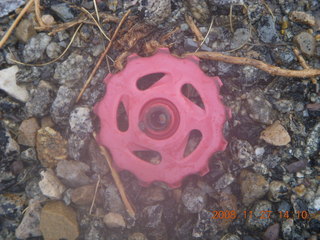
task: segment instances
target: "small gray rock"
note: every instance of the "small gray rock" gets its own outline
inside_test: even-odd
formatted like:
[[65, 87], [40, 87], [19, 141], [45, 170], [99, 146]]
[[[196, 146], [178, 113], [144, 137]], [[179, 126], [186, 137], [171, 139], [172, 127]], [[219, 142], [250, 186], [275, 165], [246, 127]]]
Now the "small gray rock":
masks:
[[314, 154], [318, 149], [320, 140], [320, 123], [317, 123], [311, 130], [308, 135], [306, 143], [305, 154], [305, 156], [309, 156]]
[[90, 179], [86, 174], [90, 169], [90, 167], [86, 164], [82, 162], [78, 161], [70, 160], [62, 160], [58, 162], [56, 170], [57, 174], [58, 177], [61, 178], [62, 182], [71, 187], [79, 187], [90, 183]]
[[233, 175], [231, 173], [227, 173], [222, 176], [215, 182], [214, 187], [217, 191], [220, 191], [224, 189], [232, 183], [233, 183], [235, 179]]
[[145, 222], [145, 226], [149, 228], [156, 228], [161, 224], [163, 212], [163, 207], [159, 204], [156, 205], [148, 206], [143, 209], [142, 211], [143, 221]]
[[145, 9], [144, 16], [145, 16], [145, 20], [150, 24], [155, 25], [161, 24], [164, 20], [170, 16], [171, 12], [171, 1], [169, 0], [164, 0], [160, 1], [156, 0], [150, 0], [146, 1], [141, 1], [141, 9]]
[[77, 92], [74, 90], [65, 86], [60, 86], [57, 93], [56, 97], [51, 107], [50, 112], [52, 119], [56, 124], [61, 124], [66, 125], [69, 118], [69, 115], [73, 105], [75, 102], [77, 96]]
[[[256, 203], [252, 209], [252, 216], [248, 217], [247, 216], [246, 227], [252, 231], [258, 231], [265, 230], [272, 222], [272, 217], [271, 219], [272, 211], [272, 205], [269, 201], [263, 200], [261, 200]], [[268, 214], [270, 214], [269, 218]], [[264, 215], [263, 216], [263, 217], [260, 216]]]
[[310, 56], [314, 55], [316, 47], [316, 43], [315, 39], [310, 33], [306, 32], [302, 32], [295, 36], [294, 41], [298, 46], [302, 53], [308, 56]]
[[90, 137], [88, 134], [79, 132], [77, 133], [75, 133], [71, 134], [68, 140], [68, 152], [71, 157], [76, 160], [80, 160], [80, 158], [83, 153], [87, 148], [86, 149], [88, 142], [89, 144]]
[[229, 234], [229, 233], [225, 235], [220, 239], [223, 240], [241, 240], [240, 237], [234, 234]]
[[60, 18], [65, 22], [66, 22], [73, 19], [74, 17], [73, 13], [72, 13], [70, 8], [67, 3], [59, 3], [61, 4], [56, 4], [51, 6], [51, 10]]
[[30, 39], [28, 43], [26, 44], [24, 49], [23, 52], [23, 56], [26, 63], [27, 61], [27, 63], [36, 61], [42, 58], [44, 52], [51, 40], [51, 37], [49, 36], [45, 33], [39, 33]]
[[52, 88], [50, 84], [44, 81], [41, 81], [29, 100], [26, 104], [25, 106], [28, 117], [43, 117], [49, 113], [50, 107], [53, 100], [54, 94], [53, 88]]
[[122, 214], [126, 213], [125, 212], [125, 208], [122, 201], [117, 188], [114, 184], [110, 181], [106, 187], [105, 189], [101, 189], [100, 192], [101, 196], [103, 196], [104, 200], [104, 208], [110, 211]]
[[293, 110], [293, 102], [289, 100], [285, 99], [281, 99], [281, 100], [276, 101], [274, 104], [277, 110], [282, 113], [287, 113]]
[[274, 121], [276, 116], [272, 107], [271, 102], [267, 101], [262, 91], [258, 90], [252, 90], [248, 95], [248, 97], [246, 103], [247, 108], [249, 112], [249, 116], [255, 121], [265, 124], [272, 124]]
[[204, 209], [198, 213], [198, 219], [196, 224], [193, 229], [192, 236], [196, 238], [200, 238], [203, 237], [204, 233], [208, 231], [213, 235], [217, 233], [218, 231], [218, 227], [216, 222], [214, 221], [212, 221], [213, 213]]
[[100, 150], [98, 145], [96, 141], [92, 138], [91, 139], [88, 148], [88, 150], [89, 160], [92, 171], [101, 175], [101, 176], [106, 175], [109, 171], [109, 167], [107, 161], [106, 161], [104, 156], [100, 153]]
[[266, 16], [262, 16], [258, 24], [258, 29], [257, 29], [260, 40], [266, 43], [271, 43], [278, 42], [279, 40], [278, 34], [276, 29], [275, 27], [275, 23], [273, 17], [270, 15]]
[[207, 201], [207, 195], [202, 189], [195, 187], [190, 184], [183, 190], [182, 195], [182, 202], [187, 209], [191, 212], [193, 213], [197, 213], [201, 211], [205, 206]]
[[[187, 39], [184, 39], [184, 48], [188, 51], [194, 51], [199, 47], [197, 41], [196, 43], [193, 39], [189, 38], [185, 38]], [[204, 51], [212, 51], [212, 49], [208, 47], [204, 44], [203, 44], [200, 49]]]
[[49, 58], [54, 59], [58, 57], [62, 53], [62, 49], [60, 45], [59, 44], [55, 42], [51, 42], [47, 47], [46, 50], [46, 54], [47, 54]]
[[27, 163], [33, 163], [37, 161], [37, 157], [35, 148], [29, 148], [21, 152], [20, 156], [21, 160]]
[[40, 212], [42, 207], [41, 206], [40, 201], [32, 199], [31, 199], [27, 208], [26, 207], [26, 212], [25, 212], [21, 222], [16, 230], [15, 234], [18, 239], [26, 239], [32, 237], [38, 237], [42, 236], [42, 234], [40, 230]]
[[19, 70], [16, 75], [17, 81], [17, 83], [31, 83], [33, 82], [38, 83], [40, 80], [41, 73], [38, 67], [19, 67]]
[[279, 236], [280, 229], [280, 225], [281, 224], [278, 223], [274, 224], [268, 227], [266, 231], [264, 232], [263, 236], [263, 240], [277, 240]]
[[248, 42], [251, 36], [250, 35], [250, 30], [245, 28], [239, 28], [235, 30], [234, 35], [231, 41], [231, 49], [236, 49], [240, 47], [247, 42]]
[[16, 141], [13, 139], [10, 133], [3, 122], [1, 120], [0, 122], [0, 158], [2, 163], [4, 163], [6, 161], [10, 162], [16, 158], [20, 152], [20, 148]]
[[82, 106], [83, 107], [78, 107], [73, 110], [70, 115], [69, 121], [70, 127], [72, 132], [77, 133], [91, 133], [93, 130], [93, 125], [92, 120], [90, 115], [91, 111], [88, 107]]
[[275, 62], [279, 65], [289, 66], [295, 60], [295, 56], [292, 50], [292, 49], [289, 48], [285, 46], [281, 46], [274, 48], [271, 52], [272, 56]]
[[24, 0], [1, 0], [0, 3], [0, 18], [7, 15], [11, 12], [14, 11], [21, 6], [27, 2]]
[[238, 163], [241, 168], [246, 168], [252, 165], [253, 165], [253, 161], [254, 153], [253, 148], [249, 142], [245, 140], [233, 139], [229, 144], [230, 151], [233, 159], [236, 163]]
[[293, 231], [295, 227], [294, 220], [291, 218], [289, 218], [282, 222], [281, 230], [283, 238], [285, 239], [283, 240], [290, 240], [292, 239]]
[[69, 86], [73, 86], [77, 84], [82, 83], [83, 80], [86, 76], [93, 63], [93, 61], [92, 57], [87, 54], [83, 54], [81, 55], [76, 52], [74, 52], [70, 54], [70, 55], [66, 60], [61, 63], [57, 65], [53, 78], [59, 82], [59, 84], [61, 84]]

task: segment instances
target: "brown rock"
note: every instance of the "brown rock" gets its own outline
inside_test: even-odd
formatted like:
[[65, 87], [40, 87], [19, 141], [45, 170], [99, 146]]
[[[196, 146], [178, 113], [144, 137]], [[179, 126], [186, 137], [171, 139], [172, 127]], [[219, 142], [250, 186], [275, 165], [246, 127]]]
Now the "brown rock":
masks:
[[141, 193], [140, 197], [140, 201], [143, 203], [147, 205], [151, 205], [161, 201], [165, 200], [166, 196], [164, 189], [160, 187], [154, 186], [153, 186], [146, 189]]
[[126, 225], [123, 216], [120, 214], [111, 212], [105, 215], [103, 220], [107, 227], [112, 228], [117, 228], [122, 227], [123, 229]]
[[302, 197], [306, 194], [306, 190], [307, 190], [304, 184], [300, 184], [302, 185], [299, 185], [295, 187], [292, 189], [294, 193], [296, 193], [298, 197]]
[[[71, 194], [71, 201], [76, 204], [79, 205], [90, 205], [92, 202], [94, 196], [95, 190], [95, 184], [91, 185], [87, 185], [79, 187], [73, 190]], [[96, 199], [96, 202], [99, 201], [99, 197], [97, 195]], [[98, 192], [97, 193], [98, 195]]]
[[132, 234], [128, 237], [128, 240], [147, 240], [146, 236], [142, 233], [138, 232], [136, 232]]
[[71, 240], [76, 239], [79, 235], [79, 229], [76, 217], [75, 211], [70, 207], [66, 206], [63, 202], [59, 201], [51, 201], [46, 204], [43, 208], [41, 212], [40, 223], [40, 229], [42, 233], [45, 240], [49, 240], [56, 239], [54, 240], [62, 239], [66, 239]]
[[36, 146], [39, 160], [44, 167], [54, 167], [56, 166], [58, 161], [63, 160], [67, 158], [67, 142], [58, 132], [53, 129], [49, 127], [45, 127], [47, 128], [41, 128], [37, 133]]
[[43, 14], [41, 18], [44, 24], [47, 25], [51, 25], [55, 23], [55, 19], [53, 18], [54, 17], [48, 14]]
[[43, 128], [48, 127], [52, 127], [54, 126], [54, 122], [52, 120], [50, 116], [45, 116], [47, 117], [43, 117], [41, 120], [41, 127]]
[[30, 38], [36, 34], [36, 32], [33, 25], [31, 20], [27, 19], [25, 19], [21, 21], [17, 27], [16, 30], [15, 34], [18, 39], [26, 43]]
[[34, 118], [23, 120], [19, 128], [18, 141], [19, 144], [27, 146], [34, 147], [36, 142], [36, 133], [40, 128], [40, 127], [36, 119]]
[[311, 15], [305, 12], [299, 11], [293, 11], [290, 16], [290, 19], [295, 22], [306, 24], [310, 26], [314, 26], [316, 24], [316, 20], [315, 20], [314, 16]]
[[261, 133], [260, 138], [267, 142], [268, 143], [275, 146], [284, 146], [288, 144], [291, 140], [290, 136], [285, 128], [281, 125], [279, 121], [277, 121], [272, 124], [272, 125], [268, 127], [263, 131]]
[[237, 199], [233, 194], [225, 192], [221, 192], [220, 196], [219, 197], [219, 203], [221, 211], [222, 211], [229, 215], [226, 215], [225, 218], [221, 218], [217, 223], [219, 230], [225, 230], [229, 227], [233, 220], [230, 214], [234, 212], [235, 214], [237, 211]]
[[268, 192], [269, 188], [269, 184], [263, 176], [255, 173], [253, 173], [247, 170], [242, 170], [240, 174], [240, 184], [242, 196], [242, 201], [245, 206], [248, 206], [255, 201], [261, 198]]

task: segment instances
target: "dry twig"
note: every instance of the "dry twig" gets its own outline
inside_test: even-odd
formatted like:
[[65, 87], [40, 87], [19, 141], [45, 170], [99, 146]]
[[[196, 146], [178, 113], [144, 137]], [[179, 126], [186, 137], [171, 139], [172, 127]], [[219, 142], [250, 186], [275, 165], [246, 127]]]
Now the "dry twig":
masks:
[[202, 46], [208, 37], [211, 31], [213, 25], [214, 19], [213, 17], [212, 17], [210, 25], [208, 30], [204, 38], [197, 49], [194, 51], [196, 52], [200, 51], [199, 50]]
[[10, 36], [15, 27], [16, 27], [24, 15], [32, 5], [34, 2], [34, 0], [29, 0], [29, 1], [22, 10], [14, 21], [13, 23], [2, 38], [0, 42], [0, 49], [2, 48]]
[[[295, 47], [294, 46], [293, 51], [299, 62], [301, 66], [305, 69], [310, 69], [310, 68], [306, 62], [305, 60], [300, 53], [300, 51]], [[315, 77], [311, 77], [311, 80], [313, 84], [317, 84], [317, 79]]]
[[89, 11], [82, 7], [80, 8], [79, 9], [89, 16], [94, 22], [101, 32], [106, 39], [110, 41], [110, 39], [106, 34], [100, 25], [97, 21]]
[[76, 103], [80, 100], [84, 92], [90, 83], [95, 74], [102, 62], [105, 57], [110, 49], [113, 42], [117, 36], [118, 32], [128, 15], [130, 14], [131, 10], [129, 10], [122, 18], [117, 27], [112, 37], [103, 53], [101, 55], [98, 61], [90, 75], [87, 80], [80, 92], [77, 98]]
[[230, 7], [229, 17], [230, 27], [231, 32], [234, 33], [233, 24], [232, 18], [233, 16], [233, 4], [231, 4]]
[[[117, 187], [123, 202], [125, 206], [128, 213], [131, 217], [135, 217], [135, 211], [133, 207], [129, 201], [126, 195], [125, 190], [118, 173], [117, 172], [113, 167], [112, 164], [112, 159], [110, 155], [106, 149], [103, 146], [99, 145], [100, 151], [107, 161], [108, 164], [111, 172], [111, 174]], [[96, 133], [93, 133], [94, 138], [96, 139]]]
[[97, 5], [96, 0], [93, 0], [95, 10], [97, 18], [98, 24], [100, 22], [100, 18], [98, 9]]
[[259, 60], [242, 57], [238, 57], [225, 55], [221, 53], [215, 52], [199, 52], [195, 53], [188, 53], [184, 55], [194, 55], [200, 58], [210, 60], [220, 61], [233, 64], [246, 65], [252, 66], [264, 71], [272, 75], [290, 77], [305, 78], [314, 77], [320, 75], [320, 69], [313, 69], [297, 70], [293, 70], [283, 69], [279, 67], [271, 65]]
[[90, 207], [89, 214], [90, 216], [92, 213], [92, 212], [96, 198], [98, 189], [100, 184], [101, 178], [99, 174], [98, 176], [98, 180], [95, 187], [95, 190], [92, 202]]
[[36, 18], [41, 28], [42, 27], [46, 26], [42, 20], [40, 6], [40, 0], [34, 0], [35, 8], [35, 12]]
[[195, 35], [198, 41], [203, 41], [204, 37], [203, 38], [202, 34], [198, 28], [195, 24], [191, 16], [187, 15], [185, 15], [185, 18], [186, 22], [189, 26], [192, 31]]

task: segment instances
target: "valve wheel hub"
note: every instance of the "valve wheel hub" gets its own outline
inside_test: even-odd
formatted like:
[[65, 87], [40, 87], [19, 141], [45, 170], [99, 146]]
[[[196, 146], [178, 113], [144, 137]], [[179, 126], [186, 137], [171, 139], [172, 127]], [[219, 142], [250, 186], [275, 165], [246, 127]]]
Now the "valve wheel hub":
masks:
[[[227, 117], [231, 117], [231, 111], [222, 104], [219, 90], [222, 84], [219, 78], [206, 76], [199, 67], [199, 59], [195, 57], [178, 58], [170, 54], [168, 49], [159, 49], [157, 53], [150, 57], [140, 57], [135, 54], [131, 55], [124, 70], [115, 74], [109, 74], [104, 80], [108, 90], [102, 100], [95, 105], [94, 111], [100, 118], [101, 128], [97, 138], [98, 142], [109, 149], [118, 170], [127, 170], [133, 173], [144, 186], [156, 181], [165, 182], [171, 187], [179, 187], [183, 178], [188, 175], [193, 174], [205, 175], [209, 170], [208, 161], [213, 153], [224, 150], [227, 144], [223, 135], [223, 126]], [[195, 139], [192, 138], [193, 133], [197, 133]]]

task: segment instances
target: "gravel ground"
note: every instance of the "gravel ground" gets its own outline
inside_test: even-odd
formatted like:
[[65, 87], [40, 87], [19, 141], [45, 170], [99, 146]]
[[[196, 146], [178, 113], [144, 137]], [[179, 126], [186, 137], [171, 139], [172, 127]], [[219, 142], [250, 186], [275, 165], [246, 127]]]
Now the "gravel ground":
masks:
[[[143, 188], [131, 172], [121, 172], [120, 175], [129, 198], [136, 209], [136, 219], [128, 216], [107, 164], [91, 134], [99, 128], [99, 123], [92, 111], [93, 105], [101, 99], [105, 91], [103, 80], [109, 71], [106, 63], [102, 64], [80, 101], [76, 103], [77, 96], [107, 43], [97, 27], [91, 24], [83, 25], [67, 52], [61, 59], [45, 66], [32, 66], [16, 64], [10, 59], [14, 57], [22, 62], [31, 64], [47, 62], [56, 59], [66, 48], [75, 31], [75, 27], [60, 31], [50, 36], [47, 31], [36, 31], [35, 11], [30, 11], [24, 17], [0, 52], [0, 239], [84, 239], [133, 240], [214, 239], [233, 240], [320, 239], [320, 158], [319, 154], [320, 116], [320, 95], [315, 80], [272, 76], [253, 67], [206, 60], [200, 63], [202, 70], [210, 76], [219, 76], [223, 83], [221, 93], [224, 102], [232, 111], [232, 118], [226, 122], [224, 130], [228, 145], [225, 151], [216, 153], [209, 160], [210, 172], [204, 176], [193, 175], [184, 179], [181, 187], [172, 190], [159, 182]], [[185, 20], [185, 14], [192, 16], [203, 37], [208, 33], [200, 50], [222, 52], [228, 55], [253, 58], [282, 68], [303, 69], [292, 50], [297, 47], [310, 68], [320, 68], [320, 4], [317, 0], [291, 1], [273, 0], [269, 1], [257, 0], [159, 0], [114, 0], [110, 1], [100, 0], [98, 6], [100, 12], [120, 19], [128, 9], [133, 10], [111, 48], [109, 55], [114, 60], [123, 52], [136, 52], [142, 55], [148, 54], [144, 43], [155, 40], [179, 27], [163, 44], [169, 46], [171, 52], [178, 55], [196, 50], [199, 43]], [[48, 24], [73, 21], [83, 13], [66, 2], [54, 0], [41, 0], [43, 19]], [[15, 18], [14, 10], [23, 5], [25, 1], [4, 0], [0, 5], [0, 36], [3, 36]], [[71, 3], [94, 12], [94, 3], [89, 0], [71, 0]], [[112, 33], [116, 26], [117, 20], [101, 24], [107, 34]], [[92, 197], [96, 191], [96, 200], [91, 212]], [[110, 59], [111, 72], [117, 71]], [[129, 40], [143, 36], [133, 44]]]

